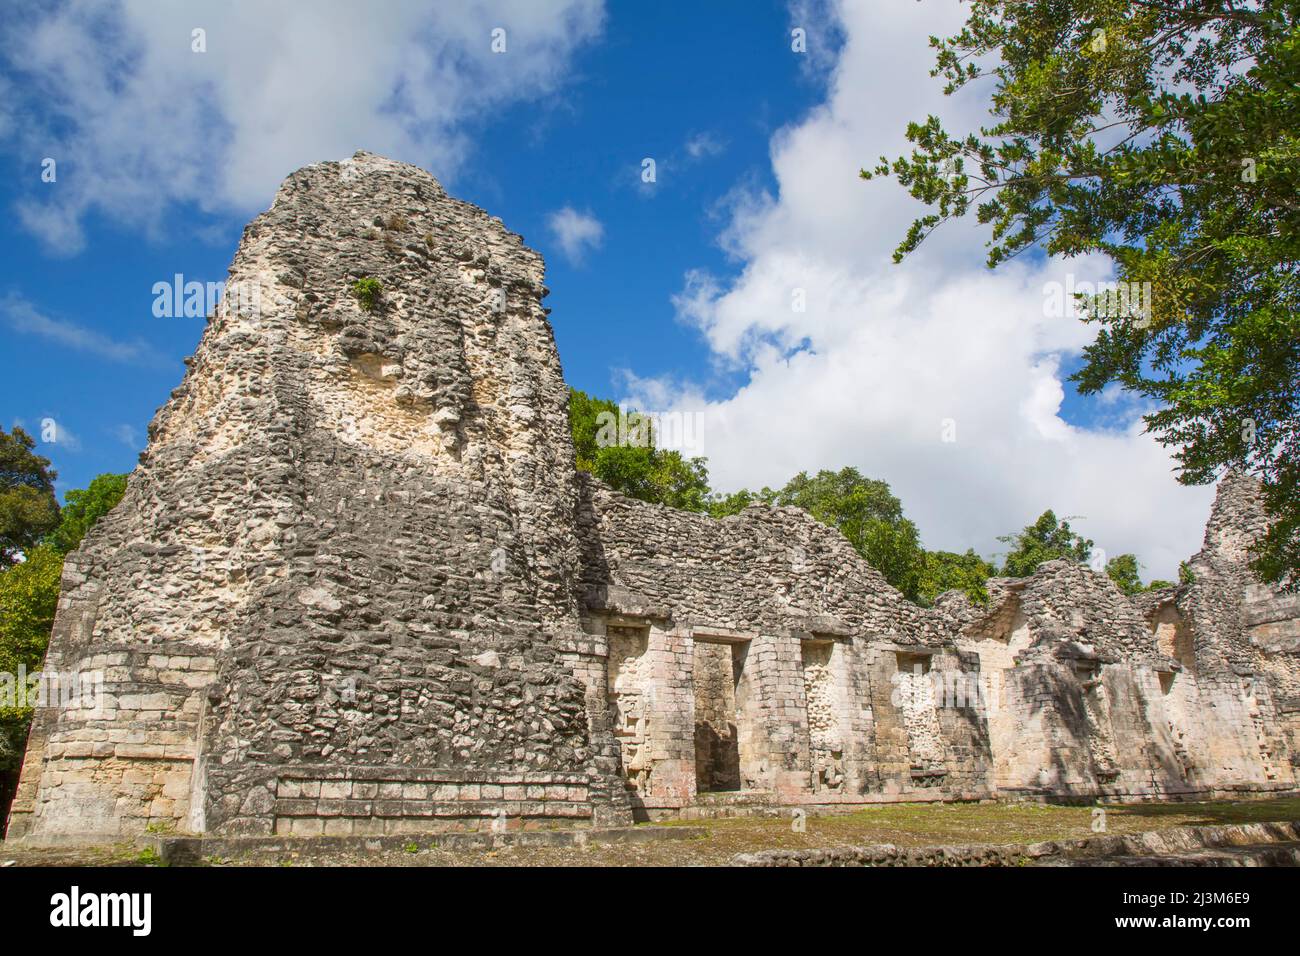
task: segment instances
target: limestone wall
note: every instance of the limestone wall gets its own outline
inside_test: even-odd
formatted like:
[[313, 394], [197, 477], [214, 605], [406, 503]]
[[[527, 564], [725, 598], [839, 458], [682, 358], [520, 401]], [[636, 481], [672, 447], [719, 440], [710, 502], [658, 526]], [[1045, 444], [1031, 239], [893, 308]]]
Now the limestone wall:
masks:
[[[1287, 789], [1295, 787], [1296, 706], [1295, 602], [1253, 583], [1243, 561], [1260, 521], [1248, 480], [1225, 480], [1194, 584], [1129, 599], [1105, 575], [1065, 561], [1046, 562], [1030, 578], [990, 580], [987, 605], [950, 592], [926, 610], [905, 601], [835, 533], [797, 509], [756, 506], [722, 521], [634, 501], [584, 477], [580, 518], [589, 632], [599, 633], [608, 622], [644, 627], [672, 662], [647, 683], [647, 721], [681, 737], [698, 722], [700, 642], [731, 641], [738, 661], [733, 722], [757, 772], [741, 774], [740, 793], [772, 794], [783, 803], [828, 803], [1008, 796], [1139, 799]], [[642, 759], [639, 808], [660, 813], [697, 802], [704, 779], [671, 739]]]
[[[271, 208], [248, 225], [231, 269], [226, 308], [212, 316], [183, 382], [151, 424], [149, 445], [120, 505], [71, 559], [49, 659], [78, 667], [107, 667], [114, 704], [94, 718], [62, 710], [39, 715], [11, 828], [40, 837], [58, 832], [125, 833], [155, 827], [238, 833], [401, 830], [411, 809], [370, 800], [370, 790], [457, 797], [522, 788], [520, 798], [484, 798], [479, 811], [458, 816], [464, 826], [488, 825], [503, 806], [513, 826], [575, 816], [625, 819], [629, 809], [607, 734], [589, 721], [584, 685], [567, 656], [580, 638], [575, 477], [565, 409], [566, 390], [544, 308], [541, 258], [484, 211], [450, 198], [427, 172], [360, 153], [349, 161], [308, 166], [287, 178]], [[296, 781], [320, 779], [351, 795], [321, 800], [308, 815]], [[350, 286], [362, 276], [379, 279], [384, 292], [376, 310], [364, 311]], [[346, 768], [347, 784], [323, 772]]]
[[[770, 793], [787, 802], [843, 803], [881, 797], [924, 799], [989, 796], [983, 724], [973, 711], [941, 707], [909, 682], [911, 655], [954, 673], [965, 666], [947, 633], [953, 626], [943, 615], [908, 603], [855, 553], [841, 534], [814, 521], [801, 509], [756, 507], [721, 521], [634, 501], [582, 476], [586, 496], [581, 515], [589, 630], [600, 634], [609, 622], [642, 622], [671, 663], [657, 670], [651, 684], [651, 725], [694, 734], [700, 697], [694, 683], [697, 658], [724, 643], [735, 661], [733, 719], [740, 742], [740, 790]], [[690, 755], [668, 740], [662, 744], [663, 765], [650, 768], [651, 787], [639, 796], [639, 804], [654, 811], [684, 806], [697, 800], [699, 781]]]

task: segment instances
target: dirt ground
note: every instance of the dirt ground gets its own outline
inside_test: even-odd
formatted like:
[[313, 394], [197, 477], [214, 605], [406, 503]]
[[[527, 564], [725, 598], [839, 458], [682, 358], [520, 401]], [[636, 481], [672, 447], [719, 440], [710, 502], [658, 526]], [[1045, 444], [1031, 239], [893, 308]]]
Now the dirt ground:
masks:
[[[724, 866], [738, 853], [769, 849], [821, 848], [886, 843], [904, 845], [1029, 843], [1046, 840], [1083, 838], [1092, 835], [1092, 808], [1022, 804], [899, 804], [872, 806], [850, 814], [807, 818], [805, 832], [795, 832], [788, 817], [740, 818], [645, 825], [705, 827], [707, 837], [646, 843], [571, 847], [505, 847], [493, 850], [451, 850], [437, 847], [434, 837], [415, 839], [403, 850], [378, 853], [292, 854], [283, 857], [253, 856], [205, 861], [214, 866]], [[1300, 819], [1300, 798], [1247, 801], [1107, 806], [1105, 820], [1107, 833], [1131, 833], [1180, 826], [1292, 820]], [[154, 852], [127, 845], [97, 848], [22, 848], [0, 845], [0, 865], [35, 866], [125, 866], [160, 865]]]

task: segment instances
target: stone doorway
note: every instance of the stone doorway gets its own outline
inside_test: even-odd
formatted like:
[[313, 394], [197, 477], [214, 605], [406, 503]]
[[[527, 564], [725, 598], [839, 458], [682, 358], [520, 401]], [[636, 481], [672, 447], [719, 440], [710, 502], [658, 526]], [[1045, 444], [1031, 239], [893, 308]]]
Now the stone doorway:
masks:
[[743, 669], [744, 645], [702, 641], [697, 639], [694, 648], [693, 662], [695, 765], [697, 793], [738, 791], [742, 789], [740, 731], [738, 727], [737, 689]]
[[1198, 746], [1198, 738], [1204, 736], [1202, 716], [1206, 709], [1200, 698], [1193, 636], [1180, 610], [1172, 602], [1161, 605], [1148, 619], [1158, 653], [1177, 661], [1182, 670], [1162, 670], [1157, 673], [1175, 761], [1170, 767], [1178, 772], [1172, 783], [1194, 783], [1201, 767], [1209, 763], [1209, 755]]

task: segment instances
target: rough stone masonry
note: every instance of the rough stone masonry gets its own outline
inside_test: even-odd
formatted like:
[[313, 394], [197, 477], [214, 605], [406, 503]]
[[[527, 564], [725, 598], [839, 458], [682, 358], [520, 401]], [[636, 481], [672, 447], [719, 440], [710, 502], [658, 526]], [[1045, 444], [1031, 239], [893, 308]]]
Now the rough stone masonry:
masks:
[[[1050, 561], [1029, 578], [992, 580], [986, 606], [949, 592], [930, 610], [907, 602], [836, 533], [798, 509], [755, 506], [722, 521], [625, 498], [577, 471], [566, 415], [567, 393], [546, 312], [542, 259], [484, 210], [450, 198], [429, 173], [367, 153], [298, 170], [244, 232], [226, 287], [240, 290], [212, 315], [183, 382], [157, 415], [123, 501], [68, 559], [45, 672], [102, 674], [104, 691], [89, 707], [53, 706], [37, 711], [8, 837], [113, 839], [147, 830], [238, 835], [386, 834], [497, 827], [598, 826], [693, 813], [710, 800], [832, 807], [890, 800], [978, 799], [998, 796], [1148, 798], [1294, 790], [1300, 761], [1300, 602], [1252, 582], [1245, 560], [1262, 522], [1256, 486], [1245, 476], [1224, 479], [1190, 583], [1130, 599], [1088, 567]], [[383, 293], [369, 310], [352, 291], [359, 278], [378, 278]]]

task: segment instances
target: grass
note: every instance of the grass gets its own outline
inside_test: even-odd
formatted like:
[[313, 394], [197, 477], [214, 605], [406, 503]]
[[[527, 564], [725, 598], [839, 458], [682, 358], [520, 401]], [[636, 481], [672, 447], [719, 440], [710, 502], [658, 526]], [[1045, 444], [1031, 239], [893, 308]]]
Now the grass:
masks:
[[135, 858], [136, 864], [142, 866], [164, 866], [162, 858], [154, 848], [150, 847], [139, 850]]
[[[411, 843], [401, 850], [382, 853], [344, 853], [297, 861], [308, 865], [463, 866], [639, 866], [726, 865], [736, 854], [767, 849], [802, 849], [889, 843], [904, 846], [947, 844], [1010, 844], [1092, 837], [1092, 806], [987, 803], [983, 804], [889, 804], [870, 806], [845, 815], [807, 816], [805, 832], [794, 832], [789, 816], [641, 824], [645, 827], [701, 826], [708, 830], [707, 837], [641, 844], [591, 845], [584, 847], [504, 847], [494, 850], [450, 851], [430, 842], [427, 852], [411, 853]], [[1182, 826], [1300, 820], [1300, 798], [1195, 803], [1106, 805], [1106, 833], [1131, 833]], [[149, 865], [137, 848], [126, 846], [75, 851], [64, 849], [0, 849], [0, 859], [17, 858], [21, 865]], [[289, 862], [250, 857], [221, 862], [237, 865]]]

